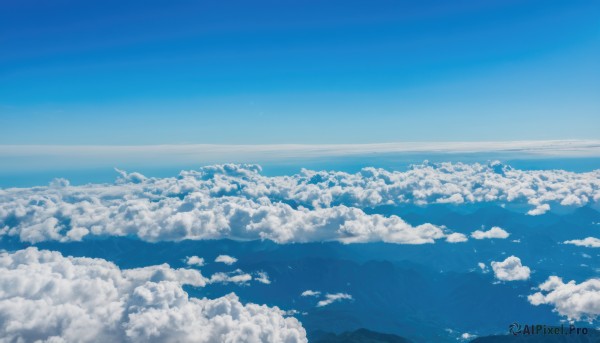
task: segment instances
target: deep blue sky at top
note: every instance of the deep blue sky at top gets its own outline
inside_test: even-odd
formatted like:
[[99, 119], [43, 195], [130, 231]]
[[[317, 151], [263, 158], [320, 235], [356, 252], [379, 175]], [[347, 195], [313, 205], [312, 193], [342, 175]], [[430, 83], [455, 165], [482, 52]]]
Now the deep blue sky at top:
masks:
[[406, 141], [600, 138], [600, 1], [501, 0], [337, 1], [316, 0], [120, 1], [52, 1], [0, 0], [0, 144], [306, 143], [356, 143]]

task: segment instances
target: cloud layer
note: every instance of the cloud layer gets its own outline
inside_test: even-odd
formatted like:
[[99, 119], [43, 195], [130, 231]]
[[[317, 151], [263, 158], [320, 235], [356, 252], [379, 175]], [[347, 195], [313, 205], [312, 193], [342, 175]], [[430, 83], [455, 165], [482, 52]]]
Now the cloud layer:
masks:
[[552, 276], [539, 286], [540, 292], [533, 294], [528, 297], [529, 302], [536, 306], [544, 304], [553, 305], [555, 311], [571, 320], [579, 320], [586, 319], [591, 321], [600, 316], [600, 279], [596, 278], [588, 280], [578, 284], [574, 281], [564, 283], [561, 277]]
[[207, 281], [198, 270], [173, 269], [166, 265], [124, 270], [102, 259], [63, 257], [60, 253], [29, 248], [16, 253], [0, 253], [0, 336], [4, 341], [81, 342], [166, 342], [307, 342], [305, 331], [295, 318], [284, 317], [284, 312], [275, 307], [241, 303], [234, 293], [215, 299], [202, 299], [190, 298], [182, 288], [184, 284], [200, 287], [205, 285]]
[[285, 160], [293, 158], [336, 157], [345, 156], [370, 156], [374, 154], [437, 153], [448, 153], [501, 152], [504, 156], [521, 157], [534, 155], [543, 156], [563, 156], [596, 157], [600, 156], [600, 140], [554, 140], [553, 141], [447, 142], [407, 142], [368, 144], [324, 144], [234, 145], [197, 144], [179, 145], [150, 145], [134, 146], [100, 145], [96, 146], [76, 145], [0, 145], [0, 164], [9, 168], [29, 168], [55, 166], [62, 168], [79, 167], [102, 167], [127, 164], [157, 166], [189, 165], [197, 163], [237, 161], [246, 162]]
[[457, 204], [486, 202], [507, 203], [517, 207], [524, 206], [539, 215], [555, 207], [597, 206], [600, 198], [600, 171], [588, 173], [573, 173], [559, 170], [545, 171], [519, 171], [495, 162], [487, 165], [451, 163], [417, 165], [405, 172], [393, 172], [368, 167], [355, 174], [304, 170], [298, 175], [270, 177], [261, 174], [261, 167], [254, 165], [219, 165], [203, 167], [196, 171], [184, 171], [176, 178], [147, 178], [140, 174], [118, 171], [120, 176], [115, 184], [93, 184], [73, 187], [61, 179], [47, 187], [0, 190], [0, 235], [18, 236], [22, 241], [35, 242], [50, 240], [66, 241], [79, 240], [87, 236], [135, 236], [147, 241], [230, 238], [239, 240], [266, 239], [281, 243], [336, 240], [346, 243], [379, 241], [406, 244], [422, 244], [445, 238], [450, 242], [462, 242], [466, 237], [452, 234], [443, 227], [427, 224], [411, 226], [399, 217], [365, 213], [365, 209], [386, 205], [453, 203]]

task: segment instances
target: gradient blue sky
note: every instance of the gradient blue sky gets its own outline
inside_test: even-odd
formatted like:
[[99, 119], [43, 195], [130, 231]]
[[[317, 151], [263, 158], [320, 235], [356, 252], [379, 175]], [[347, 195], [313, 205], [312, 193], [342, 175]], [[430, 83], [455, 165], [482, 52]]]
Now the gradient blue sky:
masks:
[[362, 143], [403, 141], [577, 139], [600, 138], [600, 1], [526, 1], [522, 0], [394, 1], [229, 0], [209, 1], [44, 1], [10, 0], [0, 2], [0, 144], [147, 144], [210, 143], [227, 144], [302, 143]]

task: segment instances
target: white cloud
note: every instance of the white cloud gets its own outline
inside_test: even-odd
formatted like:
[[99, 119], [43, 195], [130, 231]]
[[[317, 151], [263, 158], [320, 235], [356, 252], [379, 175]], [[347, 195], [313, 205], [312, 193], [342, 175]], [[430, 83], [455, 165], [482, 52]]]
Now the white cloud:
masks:
[[237, 240], [268, 239], [280, 243], [320, 241], [337, 241], [348, 243], [379, 241], [402, 244], [417, 244], [432, 243], [439, 239], [456, 240], [459, 236], [432, 224], [413, 226], [394, 215], [367, 214], [364, 209], [385, 205], [452, 203], [469, 204], [486, 202], [505, 203], [520, 208], [568, 207], [590, 205], [595, 208], [600, 207], [600, 170], [587, 173], [575, 173], [558, 170], [521, 171], [500, 164], [424, 163], [403, 172], [366, 168], [355, 174], [332, 171], [318, 171], [302, 170], [299, 174], [290, 176], [263, 176], [258, 165], [213, 165], [190, 171], [182, 171], [177, 178], [147, 178], [140, 174], [121, 171], [116, 184], [58, 185], [44, 187], [0, 189], [0, 235], [15, 236], [24, 242], [59, 241], [75, 241], [94, 236], [136, 236], [145, 241], [169, 241], [230, 238]]
[[499, 227], [494, 226], [490, 230], [486, 231], [477, 230], [473, 232], [472, 231], [471, 237], [478, 240], [485, 239], [506, 239], [509, 235], [510, 234], [501, 228]]
[[266, 284], [270, 284], [271, 282], [266, 272], [261, 271], [254, 273], [254, 277], [249, 273], [244, 272], [240, 268], [230, 272], [218, 272], [213, 274], [207, 282], [210, 283], [234, 283], [242, 285], [247, 285], [250, 281], [254, 280], [261, 283]]
[[532, 209], [527, 212], [528, 215], [535, 216], [544, 214], [550, 210], [550, 205], [548, 204], [541, 204]]
[[452, 233], [446, 236], [446, 241], [450, 243], [456, 243], [469, 241], [465, 234], [459, 233]]
[[127, 182], [135, 183], [141, 183], [145, 181], [146, 177], [140, 173], [136, 172], [128, 173], [126, 171], [118, 169], [119, 168], [114, 168], [115, 170], [120, 176], [117, 181], [119, 183], [129, 183]]
[[479, 261], [478, 266], [482, 272], [483, 273], [488, 273], [489, 271], [487, 267], [484, 262], [480, 262]]
[[205, 265], [205, 263], [204, 259], [197, 256], [191, 256], [186, 259], [186, 264], [193, 266], [201, 267]]
[[464, 333], [459, 337], [463, 340], [468, 340], [473, 339], [477, 337], [477, 335], [472, 334], [468, 333]]
[[[442, 228], [429, 224], [413, 227], [396, 216], [369, 215], [360, 209], [341, 205], [328, 208], [309, 209], [304, 207], [294, 208], [287, 204], [264, 197], [251, 198], [223, 195], [232, 191], [229, 185], [216, 186], [207, 191], [192, 192], [185, 183], [164, 187], [163, 182], [171, 182], [160, 179], [148, 183], [152, 185], [139, 184], [68, 187], [76, 191], [71, 194], [63, 194], [54, 189], [43, 195], [33, 191], [27, 196], [15, 198], [13, 202], [0, 202], [0, 223], [10, 223], [0, 230], [0, 235], [18, 236], [22, 241], [37, 242], [50, 240], [65, 241], [80, 240], [87, 236], [115, 236], [134, 235], [145, 241], [177, 241], [185, 239], [216, 239], [225, 238], [241, 240], [268, 239], [279, 243], [321, 241], [340, 241], [344, 243], [379, 241], [404, 244], [418, 244], [431, 243], [446, 236]], [[247, 169], [239, 169], [237, 173], [252, 173]], [[210, 174], [216, 172], [208, 167], [205, 173]], [[177, 194], [187, 193], [182, 199]], [[91, 193], [90, 188], [99, 187]], [[4, 191], [0, 190], [0, 199]]]
[[530, 275], [530, 268], [522, 265], [520, 258], [515, 256], [511, 256], [500, 262], [492, 261], [491, 266], [497, 279], [503, 281], [508, 281], [525, 280], [529, 279]]
[[600, 239], [593, 237], [588, 237], [582, 240], [570, 240], [563, 242], [566, 244], [571, 244], [575, 245], [580, 246], [595, 248], [600, 248]]
[[596, 278], [588, 280], [578, 284], [574, 281], [564, 283], [561, 277], [551, 276], [539, 286], [540, 292], [528, 296], [529, 302], [536, 306], [544, 304], [553, 305], [555, 311], [571, 320], [580, 320], [585, 319], [592, 321], [600, 315], [600, 279]]
[[336, 302], [344, 300], [352, 300], [352, 296], [348, 294], [344, 293], [340, 293], [330, 294], [329, 293], [325, 295], [325, 299], [318, 302], [316, 306], [318, 307], [322, 307], [327, 306], [333, 303], [334, 302]]
[[209, 282], [212, 283], [230, 283], [245, 284], [252, 280], [252, 276], [250, 274], [246, 273], [239, 269], [232, 272], [223, 273], [225, 272], [219, 272], [212, 275]]
[[229, 265], [231, 265], [237, 262], [237, 258], [227, 255], [220, 255], [215, 258], [215, 262], [223, 263]]
[[310, 296], [320, 296], [321, 292], [319, 291], [318, 291], [307, 290], [303, 292], [302, 291], [301, 296], [305, 297]]
[[276, 307], [241, 303], [234, 293], [216, 299], [190, 298], [181, 286], [185, 284], [202, 287], [207, 281], [198, 270], [186, 269], [173, 269], [166, 265], [124, 270], [102, 259], [64, 257], [60, 253], [29, 248], [12, 253], [0, 253], [0, 337], [7, 341], [88, 342], [162, 342], [167, 341], [190, 342], [307, 342], [305, 331], [296, 319], [283, 317], [285, 313]]
[[261, 271], [256, 273], [255, 280], [261, 283], [266, 284], [270, 284], [271, 282], [267, 273], [263, 271]]

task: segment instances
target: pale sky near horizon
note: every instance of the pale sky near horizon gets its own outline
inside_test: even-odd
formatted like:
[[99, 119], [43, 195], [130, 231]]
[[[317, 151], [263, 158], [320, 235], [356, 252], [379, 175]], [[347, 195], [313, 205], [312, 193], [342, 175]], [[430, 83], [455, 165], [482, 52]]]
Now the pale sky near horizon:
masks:
[[567, 139], [600, 139], [600, 3], [596, 1], [475, 1], [346, 1], [177, 1], [22, 1], [0, 3], [0, 144], [130, 145], [163, 144], [284, 144], [369, 143], [415, 141], [455, 141]]

